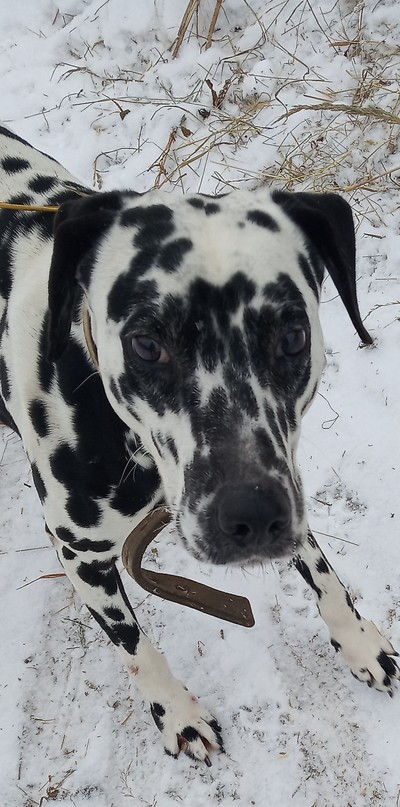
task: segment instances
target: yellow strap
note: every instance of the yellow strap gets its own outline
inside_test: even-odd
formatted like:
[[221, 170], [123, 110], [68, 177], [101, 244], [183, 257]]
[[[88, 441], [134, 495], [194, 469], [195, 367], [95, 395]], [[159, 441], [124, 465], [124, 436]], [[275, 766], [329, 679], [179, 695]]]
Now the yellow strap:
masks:
[[48, 212], [55, 213], [59, 210], [59, 206], [43, 206], [31, 205], [15, 204], [0, 202], [0, 209], [19, 211]]

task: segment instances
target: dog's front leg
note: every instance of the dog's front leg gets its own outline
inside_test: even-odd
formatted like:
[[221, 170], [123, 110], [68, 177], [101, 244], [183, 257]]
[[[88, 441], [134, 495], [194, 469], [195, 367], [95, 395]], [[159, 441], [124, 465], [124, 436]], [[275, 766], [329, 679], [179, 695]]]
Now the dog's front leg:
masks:
[[209, 751], [222, 749], [221, 730], [216, 720], [187, 690], [171, 673], [164, 655], [154, 648], [139, 626], [125, 592], [113, 557], [108, 553], [76, 552], [56, 538], [54, 542], [61, 562], [69, 579], [93, 616], [118, 649], [124, 662], [143, 696], [150, 701], [152, 716], [162, 735], [166, 753], [176, 757], [182, 749], [191, 757], [210, 764]]
[[336, 651], [341, 651], [354, 676], [379, 690], [387, 692], [392, 697], [395, 681], [400, 678], [400, 669], [391, 656], [399, 656], [391, 644], [378, 630], [374, 623], [363, 618], [355, 608], [349, 593], [339, 579], [318, 545], [310, 530], [307, 539], [294, 559], [294, 563], [297, 569], [316, 594], [318, 609], [329, 630], [332, 644]]

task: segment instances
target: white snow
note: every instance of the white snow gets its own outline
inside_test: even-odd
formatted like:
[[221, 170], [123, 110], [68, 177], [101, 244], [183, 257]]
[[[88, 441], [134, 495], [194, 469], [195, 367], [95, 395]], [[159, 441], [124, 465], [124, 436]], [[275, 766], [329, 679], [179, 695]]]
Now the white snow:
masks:
[[[232, 187], [255, 187], [262, 178], [291, 189], [344, 190], [356, 214], [360, 306], [377, 345], [362, 349], [331, 282], [327, 280], [322, 313], [328, 362], [319, 394], [304, 424], [299, 457], [310, 508], [309, 521], [334, 567], [351, 590], [363, 615], [374, 620], [400, 650], [399, 533], [400, 440], [399, 413], [400, 286], [398, 120], [349, 112], [338, 107], [376, 108], [397, 115], [400, 19], [397, 5], [388, 1], [307, 0], [224, 0], [211, 48], [204, 49], [215, 0], [202, 0], [174, 60], [170, 52], [187, 5], [187, 0], [37, 0], [33, 3], [0, 1], [1, 23], [0, 65], [2, 121], [96, 189], [131, 187], [139, 191], [162, 185], [168, 191], [222, 192]], [[167, 533], [160, 537], [147, 563], [250, 597], [257, 625], [249, 631], [151, 597], [125, 580], [145, 632], [167, 655], [173, 671], [201, 698], [223, 725], [226, 755], [214, 755], [210, 770], [182, 756], [176, 761], [166, 757], [147, 707], [135, 693], [111, 645], [73, 593], [44, 534], [41, 511], [18, 437], [0, 426], [0, 672], [0, 799], [4, 807], [42, 807], [52, 800], [68, 805], [169, 807], [175, 804], [306, 807], [398, 806], [400, 799], [400, 693], [391, 700], [355, 681], [332, 650], [311, 593], [294, 570], [276, 562], [263, 571], [216, 570], [193, 562]], [[212, 109], [209, 79], [216, 94], [231, 80], [220, 109]], [[303, 109], [323, 103], [335, 109]]]

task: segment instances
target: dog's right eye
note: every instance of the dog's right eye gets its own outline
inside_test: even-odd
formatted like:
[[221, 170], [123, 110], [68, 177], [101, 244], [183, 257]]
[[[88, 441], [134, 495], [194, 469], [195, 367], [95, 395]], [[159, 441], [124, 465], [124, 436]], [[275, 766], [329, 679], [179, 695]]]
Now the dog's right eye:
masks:
[[158, 342], [152, 337], [145, 335], [134, 335], [131, 339], [131, 343], [134, 353], [142, 360], [150, 363], [165, 364], [170, 361], [170, 356], [167, 350]]

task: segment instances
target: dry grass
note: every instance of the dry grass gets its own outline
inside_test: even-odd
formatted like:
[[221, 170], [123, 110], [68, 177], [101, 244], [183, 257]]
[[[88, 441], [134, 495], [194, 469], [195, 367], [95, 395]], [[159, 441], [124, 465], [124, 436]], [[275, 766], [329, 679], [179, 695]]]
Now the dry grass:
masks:
[[[388, 166], [388, 160], [398, 149], [400, 110], [397, 79], [400, 71], [400, 50], [381, 41], [370, 41], [365, 31], [363, 3], [336, 3], [335, 10], [344, 17], [333, 25], [307, 0], [291, 5], [283, 0], [271, 6], [261, 18], [247, 0], [243, 0], [243, 31], [254, 33], [254, 45], [241, 49], [242, 40], [240, 26], [229, 24], [229, 4], [219, 0], [189, 0], [169, 51], [174, 60], [179, 57], [185, 44], [196, 38], [202, 51], [208, 50], [214, 42], [223, 47], [226, 54], [204, 77], [197, 71], [198, 78], [185, 96], [177, 97], [161, 81], [159, 97], [145, 97], [134, 89], [146, 83], [146, 76], [157, 64], [157, 60], [140, 70], [122, 69], [115, 75], [102, 74], [80, 63], [58, 65], [62, 70], [59, 80], [67, 81], [72, 75], [87, 73], [95, 90], [95, 100], [87, 100], [84, 94], [71, 104], [86, 109], [92, 105], [100, 115], [117, 115], [123, 120], [133, 107], [153, 106], [155, 111], [174, 110], [177, 114], [166, 141], [159, 145], [159, 156], [149, 164], [147, 171], [152, 178], [153, 187], [176, 186], [186, 189], [186, 177], [190, 173], [201, 190], [202, 177], [211, 164], [217, 193], [244, 182], [251, 187], [261, 183], [277, 184], [281, 187], [339, 191], [368, 200], [368, 207], [376, 212], [374, 196], [396, 186], [400, 165]], [[312, 16], [326, 48], [345, 59], [347, 72], [351, 79], [348, 90], [337, 89], [310, 64], [303, 62], [301, 48], [305, 15]], [[246, 163], [246, 148], [257, 137], [262, 145], [273, 144], [273, 161], [256, 170]], [[297, 78], [287, 78], [288, 72], [267, 79], [256, 70], [263, 53], [276, 53]], [[129, 144], [118, 153], [99, 154], [95, 161], [93, 174], [96, 187], [101, 187], [103, 174], [112, 161], [124, 161], [135, 149]], [[275, 26], [286, 13], [292, 49], [286, 48], [287, 40], [275, 35]], [[116, 93], [119, 83], [124, 83], [125, 95]], [[246, 80], [250, 77], [254, 90], [246, 90]], [[160, 52], [158, 62], [168, 58]], [[96, 53], [97, 41], [89, 52]]]

